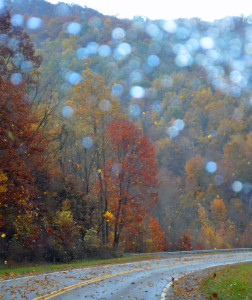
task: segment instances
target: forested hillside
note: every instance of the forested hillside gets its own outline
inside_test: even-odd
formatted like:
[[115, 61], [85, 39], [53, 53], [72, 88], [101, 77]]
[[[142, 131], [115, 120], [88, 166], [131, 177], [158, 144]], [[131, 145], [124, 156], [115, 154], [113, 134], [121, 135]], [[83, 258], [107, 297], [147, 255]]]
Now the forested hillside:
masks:
[[228, 17], [211, 23], [197, 19], [179, 19], [175, 21], [151, 20], [136, 17], [132, 20], [106, 16], [92, 9], [62, 3], [54, 5], [42, 0], [13, 0], [0, 7], [0, 232], [0, 258], [5, 259], [64, 261], [89, 255], [108, 256], [122, 251], [143, 252], [177, 250], [252, 247], [252, 98], [251, 94], [252, 42], [252, 27], [250, 18]]

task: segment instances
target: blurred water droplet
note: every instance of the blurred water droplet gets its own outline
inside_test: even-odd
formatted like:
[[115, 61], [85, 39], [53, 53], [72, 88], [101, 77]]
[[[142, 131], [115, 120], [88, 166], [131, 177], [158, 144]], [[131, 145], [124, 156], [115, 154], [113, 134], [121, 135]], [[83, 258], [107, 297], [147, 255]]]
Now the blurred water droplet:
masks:
[[73, 23], [68, 24], [67, 28], [67, 32], [72, 35], [78, 35], [76, 34], [80, 33], [82, 27], [79, 23], [75, 22], [71, 22]]
[[76, 56], [78, 59], [82, 59], [82, 60], [88, 57], [89, 56], [89, 52], [88, 49], [84, 48], [79, 48], [76, 52]]
[[[4, 8], [5, 4], [5, 1], [4, 0], [0, 0], [0, 10]], [[1, 12], [0, 11], [0, 13], [1, 13]]]
[[207, 163], [206, 166], [206, 170], [210, 173], [214, 173], [217, 169], [217, 164], [215, 162], [211, 161]]
[[22, 79], [22, 75], [19, 73], [13, 73], [10, 78], [10, 79], [12, 83], [12, 84], [17, 85], [20, 83], [21, 83]]
[[203, 49], [212, 49], [214, 46], [214, 40], [210, 37], [205, 37], [200, 40], [200, 44]]
[[23, 26], [24, 22], [24, 17], [20, 14], [14, 14], [11, 18], [11, 22], [12, 26], [17, 27]]
[[84, 147], [85, 148], [89, 149], [90, 148], [93, 146], [93, 141], [91, 137], [85, 137], [84, 139], [83, 137], [82, 144]]
[[158, 26], [152, 23], [153, 24], [148, 24], [146, 27], [146, 32], [153, 38], [157, 40], [161, 40], [163, 37], [163, 35], [161, 31]]
[[8, 44], [8, 48], [14, 51], [17, 51], [19, 47], [19, 41], [17, 39], [13, 38], [9, 40]]
[[126, 34], [124, 29], [122, 28], [118, 27], [114, 29], [113, 30], [111, 34], [113, 40], [118, 41], [119, 41], [125, 38]]
[[95, 55], [98, 51], [99, 46], [98, 43], [94, 42], [89, 42], [87, 45], [86, 49], [88, 50], [89, 55]]
[[240, 192], [242, 190], [243, 186], [241, 182], [239, 181], [234, 181], [232, 185], [232, 188], [234, 192]]
[[190, 34], [190, 30], [188, 28], [184, 27], [178, 27], [176, 31], [176, 35], [178, 39], [183, 40], [187, 39], [188, 38]]
[[129, 106], [129, 114], [133, 117], [138, 117], [141, 113], [141, 109], [139, 105], [137, 104], [133, 104]]
[[73, 115], [74, 111], [73, 111], [72, 107], [68, 106], [64, 106], [62, 109], [62, 115], [67, 118], [69, 118]]
[[252, 184], [248, 182], [245, 182], [243, 185], [242, 189], [245, 194], [247, 194], [251, 192], [252, 190]]
[[138, 71], [134, 71], [130, 73], [129, 77], [129, 81], [132, 83], [137, 83], [141, 81], [143, 77], [141, 73]]
[[159, 100], [155, 101], [152, 105], [152, 111], [158, 113], [162, 113], [163, 111], [163, 106], [161, 101]]
[[98, 50], [98, 54], [103, 57], [106, 57], [110, 55], [112, 51], [111, 52], [111, 48], [107, 45], [101, 45]]
[[0, 34], [0, 46], [6, 45], [8, 42], [9, 37], [8, 36], [7, 34]]
[[160, 60], [158, 56], [156, 55], [150, 55], [147, 59], [147, 63], [152, 67], [156, 67], [160, 64]]
[[81, 82], [82, 78], [80, 74], [76, 73], [77, 72], [68, 71], [65, 76], [66, 80], [70, 83], [74, 85], [79, 84], [77, 83]]
[[30, 17], [27, 21], [26, 26], [30, 29], [35, 30], [40, 28], [42, 24], [42, 20], [40, 18], [36, 17]]
[[191, 66], [193, 62], [193, 58], [189, 53], [183, 52], [185, 53], [180, 53], [180, 54], [176, 56], [175, 61], [176, 65], [180, 67], [182, 67]]
[[172, 20], [168, 20], [166, 21], [162, 24], [162, 28], [169, 33], [173, 33], [175, 32], [177, 28], [177, 24]]
[[173, 123], [173, 126], [177, 128], [178, 132], [179, 131], [183, 130], [185, 125], [184, 121], [180, 119], [176, 119]]
[[144, 88], [143, 88], [139, 86], [135, 86], [131, 88], [130, 91], [130, 95], [135, 98], [140, 98], [144, 97], [145, 93], [145, 92]]
[[23, 54], [19, 53], [16, 53], [13, 58], [13, 63], [14, 63], [16, 67], [20, 67], [24, 59], [24, 58]]
[[169, 127], [167, 131], [167, 135], [172, 138], [173, 138], [177, 137], [179, 133], [178, 129], [174, 126], [170, 126], [172, 127]]
[[122, 85], [120, 84], [114, 84], [111, 88], [111, 93], [114, 95], [119, 97], [122, 93], [123, 91], [124, 90]]
[[117, 48], [118, 53], [122, 56], [124, 57], [130, 54], [132, 50], [131, 46], [129, 45], [131, 44], [125, 43], [120, 43]]

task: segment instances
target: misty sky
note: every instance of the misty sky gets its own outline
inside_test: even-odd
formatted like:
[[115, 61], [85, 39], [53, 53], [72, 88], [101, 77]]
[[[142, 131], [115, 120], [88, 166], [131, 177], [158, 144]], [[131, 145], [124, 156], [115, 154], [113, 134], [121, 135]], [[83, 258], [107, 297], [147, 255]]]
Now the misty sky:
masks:
[[[198, 17], [202, 19], [211, 21], [215, 19], [219, 19], [228, 16], [238, 16], [242, 15], [247, 16], [252, 15], [252, 1], [242, 0], [238, 1], [222, 0], [213, 0], [209, 1], [199, 0], [153, 0], [155, 1], [131, 0], [124, 1], [116, 0], [64, 0], [59, 2], [73, 3], [92, 8], [106, 15], [113, 15], [122, 18], [132, 18], [136, 16], [148, 17], [150, 19], [166, 19], [187, 18]], [[58, 0], [46, 0], [52, 3], [58, 3]]]

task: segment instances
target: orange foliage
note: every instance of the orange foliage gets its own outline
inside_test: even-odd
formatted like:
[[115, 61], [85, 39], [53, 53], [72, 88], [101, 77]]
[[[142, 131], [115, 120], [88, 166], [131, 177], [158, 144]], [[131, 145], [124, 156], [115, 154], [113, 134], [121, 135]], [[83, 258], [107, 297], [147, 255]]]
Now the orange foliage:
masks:
[[156, 252], [157, 251], [164, 251], [165, 247], [165, 235], [158, 221], [157, 221], [153, 216], [149, 218], [149, 231], [152, 243], [152, 251]]
[[28, 199], [35, 196], [37, 192], [35, 182], [43, 171], [43, 159], [42, 154], [45, 149], [45, 145], [39, 132], [33, 129], [33, 126], [37, 121], [32, 112], [31, 105], [29, 101], [25, 99], [23, 94], [24, 86], [14, 86], [9, 82], [4, 81], [0, 76], [0, 117], [1, 121], [0, 130], [0, 147], [1, 151], [0, 168], [8, 178], [4, 183], [6, 192], [1, 193], [0, 215], [1, 225], [7, 222], [6, 216], [11, 209], [12, 220], [7, 221], [11, 223], [16, 222], [17, 215], [23, 214], [27, 214], [27, 211], [32, 211], [32, 204]]

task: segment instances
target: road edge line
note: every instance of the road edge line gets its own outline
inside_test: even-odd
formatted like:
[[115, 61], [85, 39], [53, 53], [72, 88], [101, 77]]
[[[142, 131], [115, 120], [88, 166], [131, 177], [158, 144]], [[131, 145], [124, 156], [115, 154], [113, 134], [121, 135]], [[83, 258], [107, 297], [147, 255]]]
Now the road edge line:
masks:
[[[215, 267], [229, 265], [233, 265], [241, 263], [244, 263], [242, 262], [238, 262], [234, 263], [226, 263], [214, 266], [207, 268], [203, 268], [189, 272], [186, 273], [174, 279], [174, 281], [170, 281], [165, 287], [162, 291], [162, 293], [160, 299], [161, 300], [165, 300], [167, 292], [174, 282], [175, 281], [177, 281], [186, 276], [193, 273], [206, 269], [210, 269]], [[245, 263], [250, 261], [244, 261]]]

